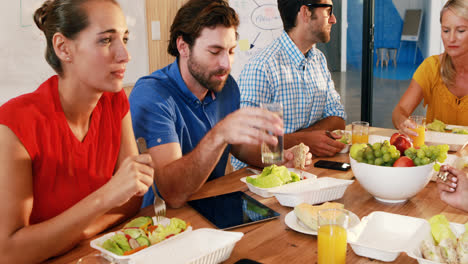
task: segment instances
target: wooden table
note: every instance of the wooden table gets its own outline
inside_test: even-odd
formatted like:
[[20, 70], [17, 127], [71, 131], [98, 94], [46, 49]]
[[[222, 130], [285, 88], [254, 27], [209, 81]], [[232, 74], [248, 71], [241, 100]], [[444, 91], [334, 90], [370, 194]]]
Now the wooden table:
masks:
[[[231, 230], [245, 233], [243, 237], [236, 245], [230, 257], [225, 263], [234, 263], [240, 259], [249, 258], [262, 263], [317, 263], [317, 237], [300, 233], [290, 229], [284, 222], [285, 215], [293, 209], [281, 206], [274, 197], [270, 198], [263, 198], [249, 191], [247, 187], [240, 179], [250, 173], [243, 169], [205, 184], [200, 191], [193, 195], [190, 199], [198, 199], [235, 191], [243, 191], [282, 215], [277, 219]], [[346, 191], [343, 197], [337, 201], [344, 204], [345, 208], [353, 212], [361, 218], [375, 211], [382, 211], [426, 219], [436, 214], [444, 213], [450, 222], [464, 223], [468, 221], [468, 214], [448, 206], [440, 200], [435, 183], [431, 182], [418, 194], [405, 203], [393, 205], [381, 203], [376, 200], [355, 181]], [[167, 209], [167, 217], [177, 217], [191, 222], [194, 229], [206, 227], [215, 228], [212, 224], [205, 219], [189, 206], [186, 205], [180, 209]], [[98, 252], [89, 246], [90, 239], [81, 243], [64, 255], [50, 260], [45, 263], [75, 263], [80, 257]], [[317, 168], [311, 168], [307, 170], [320, 177], [326, 176], [347, 179], [353, 179], [352, 171], [343, 172]], [[347, 263], [386, 263], [356, 255], [348, 245], [347, 258]], [[405, 253], [401, 253], [394, 263], [417, 263], [417, 261], [409, 257]], [[371, 128], [371, 134], [389, 136], [395, 131], [388, 129]], [[349, 159], [347, 154], [340, 154], [334, 157], [326, 159], [347, 162]], [[145, 207], [138, 215], [154, 215], [152, 207]], [[116, 230], [121, 226], [105, 231], [104, 233]], [[318, 159], [314, 158], [314, 162]]]

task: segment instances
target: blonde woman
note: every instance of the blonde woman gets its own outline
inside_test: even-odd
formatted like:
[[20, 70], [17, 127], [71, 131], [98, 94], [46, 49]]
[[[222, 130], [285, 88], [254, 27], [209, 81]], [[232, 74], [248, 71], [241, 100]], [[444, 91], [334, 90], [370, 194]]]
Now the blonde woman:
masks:
[[126, 46], [129, 32], [122, 11], [116, 0], [47, 0], [35, 13], [34, 19], [38, 27], [43, 31], [47, 41], [46, 60], [58, 74], [48, 79], [34, 92], [14, 98], [0, 107], [0, 214], [2, 218], [0, 228], [0, 263], [37, 263], [68, 250], [81, 240], [91, 237], [109, 227], [134, 215], [141, 205], [141, 197], [153, 182], [153, 172], [150, 155], [138, 155], [131, 123], [128, 100], [122, 89], [122, 83], [126, 65], [130, 59]]
[[432, 56], [424, 60], [415, 73], [411, 82], [408, 88], [393, 111], [392, 118], [394, 126], [402, 132], [406, 134], [416, 136], [417, 134], [409, 128], [414, 128], [414, 124], [408, 118], [422, 100], [425, 106], [427, 105], [426, 121], [429, 123], [437, 119], [447, 124], [468, 126], [468, 30], [468, 1], [464, 0], [449, 0], [444, 6], [440, 14], [441, 30], [441, 35], [445, 50], [443, 54]]

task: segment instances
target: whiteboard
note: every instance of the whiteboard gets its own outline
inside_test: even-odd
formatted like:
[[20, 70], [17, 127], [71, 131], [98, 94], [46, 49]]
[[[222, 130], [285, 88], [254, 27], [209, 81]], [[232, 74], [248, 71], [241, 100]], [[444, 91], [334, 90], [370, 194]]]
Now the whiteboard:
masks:
[[420, 30], [422, 21], [422, 10], [420, 9], [408, 9], [405, 13], [404, 22], [402, 31], [401, 36], [401, 40], [408, 41], [419, 41]]
[[277, 6], [277, 0], [230, 0], [229, 3], [232, 8], [237, 12], [240, 22], [238, 29], [239, 36], [238, 45], [235, 51], [234, 60], [231, 73], [233, 77], [237, 80], [244, 66], [251, 57], [255, 55], [268, 45], [274, 40], [282, 34], [283, 30], [283, 25]]
[[[42, 32], [38, 29], [33, 20], [33, 12], [43, 4], [44, 0], [17, 0], [11, 2], [8, 6], [0, 9], [0, 42], [2, 43], [0, 47], [0, 105], [12, 98], [22, 94], [34, 91], [43, 82], [48, 78], [55, 73], [47, 63], [44, 57], [46, 42]], [[127, 23], [130, 33], [129, 38], [128, 49], [133, 59], [128, 63], [123, 85], [131, 85], [135, 83], [139, 77], [147, 75], [149, 71], [146, 25], [146, 19], [145, 0], [118, 0], [127, 19]]]

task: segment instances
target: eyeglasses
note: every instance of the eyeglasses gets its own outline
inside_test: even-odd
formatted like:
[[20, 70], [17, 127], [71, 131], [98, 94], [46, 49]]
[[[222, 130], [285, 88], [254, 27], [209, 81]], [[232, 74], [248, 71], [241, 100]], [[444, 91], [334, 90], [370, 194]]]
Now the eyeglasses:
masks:
[[310, 3], [308, 4], [304, 4], [310, 8], [325, 7], [330, 7], [329, 14], [330, 18], [332, 16], [333, 12], [333, 5], [329, 4]]

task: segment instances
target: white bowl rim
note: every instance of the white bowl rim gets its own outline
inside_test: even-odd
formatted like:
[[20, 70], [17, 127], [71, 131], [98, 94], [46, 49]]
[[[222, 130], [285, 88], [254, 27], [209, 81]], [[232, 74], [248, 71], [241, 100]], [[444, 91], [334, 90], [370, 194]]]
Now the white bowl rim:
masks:
[[428, 164], [423, 165], [419, 166], [405, 167], [401, 167], [385, 166], [375, 165], [362, 162], [359, 162], [351, 157], [350, 153], [349, 156], [350, 160], [354, 160], [357, 164], [364, 164], [369, 166], [380, 167], [388, 168], [401, 169], [409, 169], [420, 168], [431, 165], [433, 166], [435, 163], [435, 161]]

